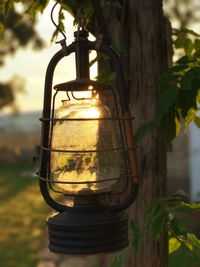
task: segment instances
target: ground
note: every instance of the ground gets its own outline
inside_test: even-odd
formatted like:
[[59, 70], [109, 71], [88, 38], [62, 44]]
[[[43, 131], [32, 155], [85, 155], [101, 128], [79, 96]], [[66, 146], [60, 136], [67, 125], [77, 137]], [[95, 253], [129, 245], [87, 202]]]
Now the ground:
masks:
[[32, 166], [12, 165], [4, 165], [6, 164], [0, 166], [0, 197], [1, 201], [0, 210], [0, 227], [1, 231], [0, 238], [0, 265], [3, 267], [35, 267], [36, 265], [38, 252], [44, 242], [44, 232], [46, 227], [45, 220], [50, 208], [45, 203], [40, 194], [37, 179], [32, 176], [31, 175]]
[[[62, 267], [70, 267], [74, 266], [85, 267], [97, 266], [97, 258], [91, 257], [90, 258], [84, 257], [58, 256], [49, 252], [47, 248], [46, 219], [51, 210], [45, 203], [39, 192], [38, 179], [33, 176], [34, 170], [33, 172], [34, 167], [29, 165], [16, 164], [14, 165], [8, 164], [0, 165], [0, 197], [1, 201], [0, 210], [0, 267], [53, 267], [57, 266]], [[200, 261], [189, 254], [184, 248], [174, 253], [170, 256], [169, 265], [171, 267], [200, 267]], [[53, 264], [58, 261], [58, 265]]]

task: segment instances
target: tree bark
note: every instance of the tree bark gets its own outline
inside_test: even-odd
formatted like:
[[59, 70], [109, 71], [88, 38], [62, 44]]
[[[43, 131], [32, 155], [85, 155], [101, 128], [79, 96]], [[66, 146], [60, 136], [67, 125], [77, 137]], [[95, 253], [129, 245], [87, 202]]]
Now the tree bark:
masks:
[[[160, 93], [160, 90], [154, 86], [155, 82], [171, 63], [171, 56], [169, 37], [168, 31], [169, 25], [163, 14], [162, 5], [162, 0], [126, 0], [124, 7], [122, 45], [126, 47], [128, 52], [128, 56], [123, 58], [124, 68], [130, 79], [128, 85], [131, 113], [135, 117], [134, 124], [134, 130], [138, 129], [142, 124], [151, 120], [154, 114], [156, 100]], [[138, 220], [141, 225], [145, 223], [144, 216], [144, 209], [146, 204], [143, 199], [148, 203], [154, 198], [164, 196], [166, 192], [166, 147], [162, 140], [158, 129], [153, 133], [144, 138], [138, 149], [138, 159], [141, 178], [139, 193], [136, 201], [132, 206], [129, 212], [131, 219]], [[142, 247], [137, 251], [130, 246], [128, 259], [125, 267], [168, 267], [168, 248], [167, 231], [161, 235], [160, 239], [156, 241], [151, 233], [145, 232], [144, 242]], [[113, 17], [109, 27], [109, 33], [113, 43], [119, 42], [120, 36], [114, 29], [120, 29]], [[104, 259], [102, 262], [102, 267], [107, 266]], [[107, 264], [109, 257], [107, 255]]]
[[[166, 21], [163, 15], [162, 4], [161, 0], [139, 0], [135, 1], [129, 0], [129, 7], [127, 11], [128, 18], [129, 40], [128, 44], [129, 52], [129, 76], [132, 78], [129, 84], [130, 96], [130, 105], [132, 112], [135, 117], [134, 125], [136, 130], [142, 124], [151, 120], [154, 114], [156, 99], [160, 92], [154, 85], [155, 82], [166, 69], [168, 65], [168, 54], [166, 28]], [[142, 176], [138, 198], [130, 210], [130, 217], [137, 220], [142, 224], [144, 221], [144, 209], [146, 204], [143, 199], [148, 203], [155, 197], [162, 197], [166, 192], [166, 148], [160, 136], [159, 129], [152, 134], [145, 137], [139, 148], [139, 157], [140, 169]], [[144, 267], [163, 267], [168, 266], [167, 255], [168, 257], [168, 250], [167, 233], [163, 233], [158, 241], [154, 239], [151, 233], [146, 232], [142, 248], [137, 252], [131, 247], [127, 266]]]

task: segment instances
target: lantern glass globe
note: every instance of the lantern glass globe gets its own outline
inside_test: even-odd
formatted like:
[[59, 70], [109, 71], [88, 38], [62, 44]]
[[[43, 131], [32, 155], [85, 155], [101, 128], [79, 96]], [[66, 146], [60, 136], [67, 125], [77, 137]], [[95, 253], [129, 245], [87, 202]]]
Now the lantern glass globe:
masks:
[[[115, 128], [115, 122], [108, 120], [102, 120], [103, 117], [110, 118], [110, 112], [107, 106], [102, 105], [99, 100], [93, 99], [86, 99], [73, 101], [63, 100], [61, 106], [57, 110], [55, 114], [55, 119], [61, 119], [54, 122], [52, 130], [52, 141], [51, 146], [53, 151], [51, 153], [51, 179], [56, 182], [58, 187], [66, 193], [77, 193], [82, 190], [89, 189], [94, 191], [110, 191], [116, 182], [117, 181], [112, 179], [120, 176], [120, 156], [119, 151], [107, 149], [117, 147], [117, 138]], [[59, 152], [53, 150], [60, 150]]]

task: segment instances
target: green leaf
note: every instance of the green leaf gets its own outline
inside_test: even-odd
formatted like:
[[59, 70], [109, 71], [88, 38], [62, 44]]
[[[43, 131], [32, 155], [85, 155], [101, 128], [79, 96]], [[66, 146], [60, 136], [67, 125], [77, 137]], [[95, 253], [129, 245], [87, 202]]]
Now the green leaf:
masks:
[[0, 22], [0, 33], [4, 32], [5, 28], [3, 24], [3, 23]]
[[165, 225], [167, 217], [167, 212], [165, 210], [161, 210], [157, 215], [157, 216], [153, 218], [152, 222], [150, 222], [150, 229], [152, 232], [153, 236], [157, 239], [159, 238], [161, 233], [165, 227]]
[[200, 117], [196, 116], [195, 117], [194, 122], [197, 127], [200, 128]]
[[[163, 132], [164, 130], [164, 122], [169, 115], [171, 115], [171, 113], [170, 113], [164, 117], [165, 114], [170, 111], [170, 109], [174, 103], [176, 99], [178, 92], [177, 88], [175, 87], [173, 87], [163, 92], [160, 96], [157, 103], [154, 117], [151, 121], [142, 125], [137, 131], [135, 137], [136, 142], [139, 143], [144, 136], [149, 133], [153, 131], [157, 127], [161, 120], [162, 118], [163, 120]], [[175, 135], [176, 133], [175, 116], [174, 116], [172, 125], [171, 126], [173, 130], [173, 135], [171, 132], [170, 136], [174, 136], [174, 129], [175, 131]], [[171, 118], [170, 121], [172, 122]], [[169, 126], [168, 124], [167, 128]], [[168, 138], [165, 139], [168, 140]]]
[[175, 117], [175, 123], [176, 133], [176, 137], [178, 135], [181, 129], [181, 124], [180, 117], [179, 119], [176, 115]]
[[200, 211], [200, 203], [189, 203], [183, 202], [182, 205], [189, 208], [189, 209], [193, 210]]
[[146, 135], [150, 133], [157, 127], [158, 124], [159, 123], [154, 120], [151, 121], [142, 125], [137, 131], [135, 135], [135, 141], [136, 143], [140, 143], [143, 137]]
[[198, 101], [196, 102], [200, 104], [200, 90], [198, 90], [196, 100]]
[[187, 194], [184, 190], [180, 189], [178, 190], [174, 193], [170, 193], [173, 195], [175, 194], [175, 195], [180, 197], [178, 198], [184, 198], [182, 197], [187, 198], [191, 197], [188, 195], [190, 194]]
[[180, 37], [182, 38], [177, 38], [174, 42], [175, 48], [178, 49], [183, 48], [185, 52], [185, 54], [189, 56], [191, 55], [194, 48], [194, 45], [191, 39]]
[[199, 255], [200, 253], [200, 240], [192, 233], [188, 233], [187, 235], [187, 239], [188, 241], [191, 245], [193, 250], [196, 251]]
[[198, 37], [199, 39], [200, 35], [200, 34], [199, 34], [196, 32], [190, 29], [186, 28], [182, 28], [180, 31], [180, 32], [190, 34], [194, 36], [194, 37]]
[[183, 76], [180, 82], [180, 88], [183, 90], [191, 90], [191, 86], [192, 88], [191, 83], [193, 78], [193, 74], [192, 76], [190, 72], [188, 75], [188, 72], [187, 74]]
[[178, 250], [181, 245], [181, 244], [175, 237], [171, 237], [169, 240], [169, 254], [173, 253], [174, 251]]
[[170, 225], [170, 227], [175, 234], [178, 235], [186, 236], [187, 234], [187, 232], [185, 227], [182, 221], [182, 220], [179, 219], [175, 217], [171, 220]]
[[137, 250], [140, 248], [141, 248], [142, 244], [143, 244], [144, 236], [141, 229], [139, 224], [138, 221], [135, 221], [131, 220], [130, 225], [130, 227], [132, 231], [132, 241], [131, 243], [133, 247]]
[[120, 45], [113, 44], [112, 46], [111, 44], [111, 47], [116, 53], [120, 55], [121, 54], [128, 55], [127, 49], [124, 47]]
[[112, 84], [115, 80], [115, 72], [113, 72], [109, 69], [105, 69], [99, 73], [97, 77], [97, 80], [103, 82], [101, 83]]
[[199, 89], [200, 89], [200, 79], [198, 78], [194, 78], [191, 83], [192, 89], [193, 90], [195, 95], [196, 95], [196, 99], [197, 98]]
[[175, 102], [178, 92], [177, 88], [175, 86], [163, 92], [158, 99], [158, 101], [156, 105], [156, 119], [159, 120], [162, 116], [162, 115], [166, 113], [173, 104]]
[[189, 109], [187, 115], [185, 119], [185, 128], [187, 129], [189, 127], [190, 123], [194, 121], [195, 119], [196, 110], [194, 108], [190, 108], [192, 109]]
[[13, 8], [13, 0], [5, 0], [5, 1], [2, 7], [2, 12], [4, 16], [8, 16], [7, 15], [11, 8]]
[[167, 222], [168, 213], [166, 210], [166, 203], [161, 199], [154, 199], [147, 207], [146, 211], [145, 212], [145, 216], [147, 220], [148, 229], [152, 232], [153, 235], [156, 239], [160, 237], [160, 235], [163, 230], [165, 226], [166, 220]]
[[183, 118], [185, 119], [187, 115], [189, 110], [192, 108], [194, 108], [196, 111], [197, 105], [195, 91], [191, 90], [179, 90], [178, 92], [178, 96], [176, 100], [176, 104], [177, 108], [179, 111], [182, 117]]
[[177, 130], [175, 118], [176, 118], [175, 114], [175, 110], [173, 106], [162, 116], [162, 118], [160, 124], [160, 128], [161, 134], [163, 138], [167, 144], [171, 142], [176, 136]]
[[185, 47], [184, 46], [184, 39], [180, 38], [177, 38], [174, 42], [175, 48], [177, 49]]
[[194, 44], [195, 51], [198, 52], [200, 49], [200, 39], [195, 39]]
[[198, 203], [188, 203], [184, 201], [180, 201], [178, 207], [177, 205], [177, 209], [176, 210], [180, 212], [187, 212], [200, 211], [200, 204]]
[[187, 236], [185, 237], [179, 236], [179, 238], [184, 245], [188, 248], [188, 250], [192, 252], [195, 257], [195, 254], [197, 258], [200, 258], [200, 240], [192, 233], [187, 233]]
[[43, 13], [44, 9], [45, 9], [49, 2], [49, 0], [40, 0], [39, 3], [39, 4], [38, 8], [41, 13]]
[[[169, 87], [169, 84], [170, 86], [172, 81], [173, 83], [175, 79], [179, 77], [175, 72], [175, 70], [176, 72], [175, 67], [173, 67], [169, 69], [161, 75], [161, 77], [157, 80], [158, 81], [154, 84], [158, 86], [162, 86]], [[184, 66], [179, 67], [182, 69], [183, 69], [186, 67]]]
[[106, 55], [102, 53], [98, 52], [97, 56], [92, 60], [90, 62], [90, 67], [94, 64], [100, 60], [105, 60], [105, 61], [109, 59], [110, 58]]
[[[136, 141], [140, 142], [145, 135], [153, 131], [156, 127], [160, 126], [161, 132], [166, 142], [170, 142], [179, 132], [182, 123], [184, 118], [186, 127], [192, 120], [199, 126], [200, 124], [199, 117], [196, 117], [197, 107], [197, 103], [200, 103], [200, 35], [191, 30], [186, 28], [174, 31], [177, 37], [174, 43], [176, 48], [183, 48], [186, 54], [176, 62], [174, 66], [167, 70], [160, 78], [155, 85], [165, 89], [165, 91], [159, 97], [156, 105], [154, 117], [149, 121], [148, 121], [139, 128], [136, 133]], [[196, 38], [191, 39], [187, 37], [188, 34], [192, 35]], [[191, 110], [196, 111], [191, 117]]]
[[185, 65], [190, 61], [189, 57], [186, 55], [182, 57], [176, 62], [178, 64]]
[[185, 53], [185, 54], [190, 56], [191, 55], [194, 48], [194, 47], [193, 43], [191, 39], [185, 39], [184, 44], [184, 48], [183, 46]]

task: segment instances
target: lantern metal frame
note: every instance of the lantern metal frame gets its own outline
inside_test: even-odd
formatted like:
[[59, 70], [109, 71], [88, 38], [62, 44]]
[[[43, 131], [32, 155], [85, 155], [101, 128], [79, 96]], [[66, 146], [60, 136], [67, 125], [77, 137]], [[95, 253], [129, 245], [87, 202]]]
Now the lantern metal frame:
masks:
[[[64, 39], [61, 43], [62, 48], [53, 56], [48, 65], [45, 78], [43, 112], [41, 120], [42, 124], [41, 153], [40, 171], [38, 175], [41, 194], [48, 205], [55, 210], [59, 212], [59, 214], [48, 219], [48, 223], [50, 244], [50, 250], [57, 253], [84, 254], [93, 254], [113, 251], [123, 248], [128, 245], [128, 217], [124, 212], [134, 201], [137, 195], [138, 190], [139, 178], [137, 166], [136, 149], [133, 138], [132, 123], [133, 118], [130, 113], [126, 87], [123, 71], [119, 57], [113, 49], [104, 43], [101, 38], [93, 42], [87, 40], [88, 32], [79, 29], [75, 34], [75, 41], [67, 47]], [[120, 192], [93, 192], [92, 190], [85, 192], [79, 192], [75, 194], [63, 193], [67, 197], [74, 196], [74, 206], [64, 205], [54, 200], [50, 193], [53, 189], [51, 184], [61, 183], [68, 184], [69, 182], [54, 181], [48, 176], [50, 173], [50, 158], [51, 152], [60, 150], [52, 149], [51, 144], [53, 121], [77, 120], [81, 121], [90, 120], [115, 120], [119, 123], [119, 128], [122, 141], [122, 147], [112, 148], [108, 148], [107, 151], [122, 150], [126, 153], [127, 161], [127, 171], [125, 188]], [[116, 117], [106, 118], [61, 118], [59, 119], [54, 117], [54, 106], [56, 94], [60, 91], [66, 91], [68, 96], [68, 92], [87, 91], [89, 86], [93, 86], [96, 91], [111, 90], [113, 95], [115, 105], [120, 101], [120, 112], [118, 108]], [[111, 67], [116, 75], [115, 90], [110, 86], [90, 79], [89, 76], [89, 51], [93, 50], [102, 53], [108, 56]], [[55, 94], [52, 94], [53, 79], [55, 68], [62, 59], [73, 53], [76, 55], [76, 68], [77, 78], [73, 81], [71, 81], [54, 86]], [[97, 197], [103, 195], [119, 195], [126, 192], [124, 199], [114, 204], [103, 204], [98, 202]], [[63, 152], [78, 153], [91, 151], [87, 150], [80, 151], [74, 150], [68, 151], [64, 149]], [[76, 184], [84, 184], [87, 182], [76, 182], [70, 181]], [[103, 182], [101, 181], [92, 181], [92, 183]], [[116, 89], [118, 97], [117, 100], [115, 91]], [[113, 177], [113, 181], [118, 178]], [[110, 179], [105, 179], [106, 183]], [[94, 152], [100, 152], [98, 149]]]
[[[129, 156], [130, 166], [132, 173], [131, 189], [125, 200], [121, 203], [113, 206], [107, 207], [110, 211], [120, 211], [126, 209], [132, 204], [136, 197], [138, 189], [138, 179], [136, 157], [136, 148], [133, 142], [132, 123], [132, 118], [130, 114], [128, 101], [126, 93], [126, 87], [122, 67], [118, 56], [115, 51], [101, 41], [98, 40], [94, 42], [87, 40], [84, 35], [86, 31], [80, 31], [78, 41], [76, 39], [69, 47], [63, 46], [62, 49], [55, 54], [49, 63], [46, 73], [43, 109], [43, 114], [41, 119], [42, 123], [41, 156], [41, 164], [39, 177], [40, 185], [40, 189], [43, 196], [48, 205], [60, 212], [71, 210], [78, 211], [83, 209], [89, 211], [95, 211], [97, 207], [69, 207], [56, 202], [49, 193], [48, 186], [49, 182], [56, 183], [60, 183], [46, 178], [47, 169], [48, 161], [47, 163], [48, 157], [44, 151], [55, 151], [50, 148], [50, 142], [49, 138], [50, 130], [50, 121], [66, 120], [68, 119], [57, 119], [51, 117], [52, 89], [53, 76], [55, 68], [61, 59], [77, 51], [77, 43], [82, 41], [81, 45], [84, 52], [80, 55], [81, 57], [88, 52], [92, 50], [106, 54], [109, 57], [112, 67], [116, 74], [116, 86], [119, 96], [123, 117], [119, 118], [102, 118], [102, 120], [122, 120], [123, 122], [127, 145], [126, 149]], [[91, 80], [78, 78], [82, 75], [78, 73], [78, 77], [76, 80], [61, 84], [54, 87], [57, 91], [61, 90], [72, 91], [78, 90], [79, 91], [84, 90], [85, 92], [90, 85], [94, 86], [97, 91], [99, 87], [104, 90], [111, 90], [110, 86]], [[87, 66], [80, 67], [80, 61], [75, 63], [79, 65], [78, 70], [83, 69], [87, 71]], [[80, 39], [85, 37], [84, 41]], [[83, 58], [81, 62], [85, 62]], [[115, 149], [119, 150], [120, 148]]]

